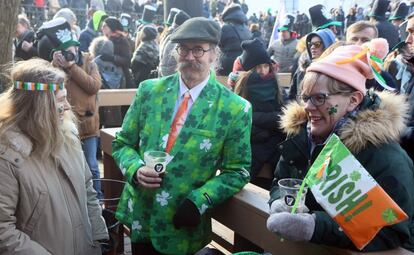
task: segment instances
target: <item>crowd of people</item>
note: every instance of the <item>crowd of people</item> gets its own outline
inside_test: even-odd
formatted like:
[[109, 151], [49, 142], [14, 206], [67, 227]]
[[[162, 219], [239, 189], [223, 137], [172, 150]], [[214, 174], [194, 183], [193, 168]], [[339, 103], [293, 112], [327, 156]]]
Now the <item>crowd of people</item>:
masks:
[[[132, 254], [194, 254], [211, 242], [211, 211], [238, 192], [249, 182], [268, 190], [270, 194], [267, 229], [287, 240], [302, 241], [354, 250], [356, 246], [338, 224], [324, 209], [310, 191], [306, 195], [306, 203], [299, 213], [293, 213], [281, 196], [278, 181], [284, 178], [305, 179], [312, 165], [331, 136], [337, 135], [359, 162], [408, 217], [405, 221], [383, 227], [361, 251], [378, 251], [402, 248], [414, 253], [414, 8], [403, 2], [391, 5], [387, 0], [375, 0], [369, 8], [353, 6], [346, 17], [341, 7], [327, 12], [321, 3], [311, 7], [308, 13], [285, 14], [277, 28], [278, 39], [271, 38], [277, 17], [271, 10], [247, 17], [248, 7], [244, 1], [205, 0], [202, 6], [203, 17], [195, 17], [183, 10], [172, 7], [163, 25], [157, 18], [163, 11], [163, 1], [149, 1], [139, 6], [133, 1], [103, 0], [80, 1], [50, 0], [48, 14], [26, 9], [18, 17], [13, 47], [14, 57], [10, 70], [11, 86], [0, 95], [0, 175], [2, 182], [0, 196], [0, 254], [99, 254], [109, 238], [100, 201], [104, 196], [98, 162], [100, 156], [99, 129], [110, 127], [121, 127], [112, 144], [112, 155], [125, 179], [125, 186], [116, 210], [116, 218], [130, 229]], [[99, 107], [99, 89], [138, 89], [130, 107], [112, 106]], [[145, 156], [148, 151], [165, 152], [167, 164], [150, 165]], [[88, 17], [82, 30], [76, 10], [87, 8]], [[290, 86], [286, 88], [279, 84], [279, 73], [291, 74]], [[271, 171], [273, 178], [260, 176], [262, 171]], [[39, 8], [47, 4], [42, 1], [35, 1]], [[39, 26], [31, 27], [33, 18]], [[214, 252], [205, 248], [205, 255]]]

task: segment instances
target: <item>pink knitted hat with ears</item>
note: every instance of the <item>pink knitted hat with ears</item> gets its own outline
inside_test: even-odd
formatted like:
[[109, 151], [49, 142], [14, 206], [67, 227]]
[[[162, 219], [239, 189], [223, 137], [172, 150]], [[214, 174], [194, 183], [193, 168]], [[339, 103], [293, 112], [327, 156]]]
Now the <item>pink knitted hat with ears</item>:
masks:
[[307, 72], [312, 71], [322, 73], [346, 84], [365, 94], [366, 90], [365, 84], [366, 80], [375, 78], [380, 83], [384, 80], [379, 73], [381, 72], [383, 62], [382, 61], [388, 53], [388, 42], [382, 38], [377, 38], [361, 46], [355, 45], [351, 45], [341, 46], [337, 48], [331, 53], [325, 57], [312, 63], [307, 69]]

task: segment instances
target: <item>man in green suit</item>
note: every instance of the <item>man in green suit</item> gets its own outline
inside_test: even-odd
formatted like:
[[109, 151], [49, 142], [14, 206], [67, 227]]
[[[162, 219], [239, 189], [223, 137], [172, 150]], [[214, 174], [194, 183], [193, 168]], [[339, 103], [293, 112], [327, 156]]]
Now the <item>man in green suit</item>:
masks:
[[[213, 68], [218, 56], [217, 46], [220, 36], [220, 27], [216, 22], [200, 17], [187, 20], [171, 35], [171, 40], [176, 43], [178, 70], [175, 74], [158, 79], [146, 80], [140, 84], [133, 102], [128, 111], [120, 131], [113, 142], [113, 156], [127, 180], [116, 214], [117, 218], [131, 229], [132, 250], [133, 254], [176, 254], [182, 255], [195, 253], [211, 241], [211, 210], [239, 191], [251, 179], [249, 174], [251, 157], [250, 145], [251, 107], [249, 103], [230, 91], [216, 80]], [[152, 168], [146, 166], [143, 158], [144, 152], [151, 150], [167, 151], [172, 159], [167, 165], [165, 174], [160, 175]], [[176, 123], [177, 116], [182, 119]]]

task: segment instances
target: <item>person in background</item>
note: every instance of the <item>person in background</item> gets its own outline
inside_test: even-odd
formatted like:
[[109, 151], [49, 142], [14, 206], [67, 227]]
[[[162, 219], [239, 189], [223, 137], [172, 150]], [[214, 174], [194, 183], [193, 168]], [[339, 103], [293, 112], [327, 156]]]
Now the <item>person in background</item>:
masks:
[[337, 31], [338, 31], [337, 35], [341, 38], [342, 38], [344, 34], [345, 16], [344, 12], [341, 6], [339, 8], [335, 8], [334, 11], [332, 18], [333, 16], [334, 21], [339, 22], [340, 22], [341, 25], [337, 27]]
[[312, 30], [312, 26], [309, 17], [304, 13], [299, 13], [299, 10], [295, 18], [295, 21], [293, 29], [298, 34], [298, 38], [302, 38]]
[[66, 86], [68, 99], [79, 122], [79, 136], [82, 142], [82, 147], [88, 165], [92, 174], [94, 181], [94, 187], [97, 192], [99, 199], [104, 198], [101, 189], [100, 174], [96, 155], [99, 132], [99, 114], [97, 100], [97, 94], [101, 86], [101, 78], [97, 66], [93, 63], [91, 58], [88, 53], [83, 53], [78, 49], [79, 43], [72, 35], [69, 23], [63, 18], [60, 17], [44, 23], [38, 32], [38, 45], [39, 57], [52, 61], [53, 66], [60, 69], [65, 72], [67, 77]]
[[335, 36], [338, 35], [338, 31], [337, 27], [342, 26], [342, 22], [340, 21], [334, 21], [330, 18], [326, 16], [326, 7], [321, 4], [318, 4], [309, 8], [309, 12], [311, 20], [312, 25], [314, 30], [318, 30], [327, 28], [331, 30], [334, 34]]
[[172, 26], [168, 29], [168, 33], [163, 41], [160, 45], [160, 53], [159, 57], [160, 57], [158, 72], [159, 77], [171, 75], [176, 72], [177, 64], [176, 60], [173, 54], [170, 54], [176, 49], [176, 43], [171, 42], [170, 38], [172, 33], [181, 25], [191, 17], [185, 12], [180, 10], [175, 16], [173, 20]]
[[92, 18], [88, 21], [87, 26], [84, 30], [81, 31], [79, 38], [80, 45], [79, 47], [82, 52], [88, 52], [89, 47], [92, 41], [95, 37], [99, 36], [102, 25], [104, 20], [108, 17], [106, 13], [102, 10], [98, 10], [93, 13]]
[[[89, 52], [94, 62], [97, 66], [100, 74], [101, 75], [102, 85], [101, 89], [119, 89], [123, 83], [124, 76], [123, 71], [121, 67], [117, 66], [111, 61], [105, 61], [101, 59], [101, 55], [105, 53], [113, 54], [114, 50], [113, 42], [104, 36], [101, 36], [94, 39], [91, 43], [89, 48]], [[122, 123], [122, 117], [121, 106], [100, 106], [99, 109], [99, 115], [100, 127], [109, 128], [116, 127], [120, 127]], [[97, 150], [100, 150], [99, 145]], [[98, 156], [101, 154], [98, 152]]]
[[346, 16], [345, 23], [345, 27], [348, 28], [348, 27], [356, 22], [356, 12], [355, 8], [350, 8], [349, 11], [348, 15]]
[[90, 0], [90, 9], [97, 11], [99, 11], [97, 10], [105, 11], [105, 7], [104, 2], [103, 0]]
[[402, 136], [400, 141], [401, 145], [406, 151], [412, 160], [414, 160], [414, 14], [410, 14], [407, 18], [407, 21], [401, 25], [402, 33], [402, 42], [397, 46], [398, 53], [389, 67], [388, 70], [396, 79], [398, 90], [400, 94], [406, 95], [410, 107], [409, 113], [407, 127]]
[[[378, 31], [376, 26], [370, 22], [366, 21], [359, 21], [350, 26], [347, 30], [346, 37], [346, 42], [349, 44], [353, 44], [361, 46], [365, 43], [370, 41], [373, 39], [378, 37]], [[397, 86], [395, 79], [391, 74], [382, 69], [380, 73], [386, 82], [387, 86], [392, 88], [396, 88]], [[366, 88], [368, 89], [372, 88], [381, 91], [385, 88], [379, 84], [375, 79], [367, 79], [366, 84]]]
[[100, 244], [109, 238], [104, 220], [101, 215], [101, 208], [94, 189], [91, 174], [82, 152], [81, 144], [77, 135], [76, 122], [66, 97], [65, 81], [66, 73], [45, 60], [36, 58], [16, 63], [11, 70], [12, 86], [0, 96], [0, 177], [2, 184], [0, 188], [0, 254], [59, 254], [63, 255], [82, 254], [101, 255]]
[[308, 54], [310, 57], [312, 61], [313, 61], [319, 58], [324, 51], [326, 49], [335, 42], [335, 38], [333, 33], [328, 29], [323, 29], [312, 33], [308, 34], [306, 38], [306, 42]]
[[282, 91], [278, 84], [272, 61], [264, 46], [257, 38], [253, 40], [247, 40], [242, 43], [243, 52], [240, 58], [241, 65], [245, 71], [241, 73], [235, 87], [235, 93], [249, 101], [252, 105], [253, 112], [251, 138], [252, 155], [251, 178], [252, 183], [270, 191], [271, 184], [271, 180], [257, 176], [264, 166], [265, 166], [273, 172], [279, 159], [280, 155], [275, 145], [283, 141], [285, 137], [280, 131], [278, 127], [278, 122], [283, 104], [283, 100]]
[[122, 4], [121, 0], [107, 0], [106, 3], [106, 7], [105, 9], [114, 13], [121, 13], [122, 11]]
[[272, 11], [271, 8], [268, 8], [266, 12], [261, 12], [259, 19], [260, 26], [262, 30], [263, 36], [266, 43], [266, 46], [269, 46], [271, 38], [271, 36], [273, 33], [274, 25], [276, 21], [276, 15], [272, 15]]
[[296, 52], [296, 46], [298, 41], [296, 32], [293, 31], [294, 17], [290, 15], [286, 15], [284, 22], [281, 27], [278, 28], [279, 36], [280, 40], [274, 41], [270, 46], [269, 44], [268, 52], [272, 59], [278, 63], [280, 68], [279, 72], [285, 73], [292, 72], [293, 63]]
[[325, 28], [326, 29], [318, 30], [307, 35], [306, 40], [306, 45], [307, 51], [300, 57], [299, 61], [299, 65], [297, 70], [292, 78], [292, 83], [289, 90], [289, 96], [288, 96], [290, 100], [295, 100], [297, 96], [301, 94], [302, 80], [305, 74], [306, 69], [309, 62], [307, 62], [302, 58], [306, 58], [306, 56], [309, 56], [310, 62], [314, 62], [314, 61], [318, 59], [324, 51], [326, 49], [335, 42], [335, 36], [331, 29]]
[[108, 17], [103, 21], [102, 30], [103, 35], [113, 42], [114, 48], [114, 53], [110, 54], [109, 52], [105, 52], [101, 55], [101, 59], [105, 61], [110, 61], [123, 69], [125, 80], [125, 85], [121, 85], [120, 88], [132, 88], [136, 87], [133, 83], [129, 68], [130, 66], [130, 62], [132, 57], [132, 53], [128, 39], [124, 36], [123, 31], [122, 25], [118, 19], [114, 17]]
[[409, 8], [405, 2], [400, 2], [395, 9], [391, 14], [388, 20], [398, 29], [401, 24], [405, 21], [405, 19], [409, 13], [408, 12]]
[[164, 28], [162, 32], [159, 37], [159, 41], [160, 49], [165, 43], [165, 38], [172, 33], [173, 29], [171, 29], [171, 27], [173, 24], [174, 19], [175, 17], [181, 10], [177, 8], [171, 8], [168, 16], [166, 21], [164, 23]]
[[389, 51], [399, 42], [399, 36], [397, 28], [389, 22], [387, 21], [386, 17], [386, 13], [388, 9], [389, 5], [389, 0], [376, 0], [373, 2], [373, 6], [369, 14], [370, 18], [370, 22], [374, 24], [377, 28], [378, 32], [378, 38], [384, 38], [388, 41], [389, 45]]
[[262, 42], [263, 45], [265, 45], [265, 42], [262, 36], [262, 32], [260, 30], [259, 24], [255, 23], [252, 23], [249, 28], [251, 33], [252, 33], [252, 38], [250, 39], [254, 39], [256, 38], [261, 42]]
[[132, 74], [134, 79], [134, 83], [137, 86], [143, 81], [150, 78], [155, 78], [151, 76], [151, 72], [157, 68], [159, 61], [159, 48], [157, 43], [155, 40], [157, 36], [157, 30], [151, 26], [145, 26], [138, 32], [136, 40], [138, 47], [136, 48], [131, 61], [131, 66]]
[[153, 4], [145, 4], [143, 8], [142, 15], [141, 19], [138, 20], [138, 30], [140, 30], [140, 27], [143, 26], [148, 25], [156, 27], [155, 22], [157, 12], [157, 8], [155, 3]]
[[[124, 120], [121, 131], [117, 133], [112, 145], [113, 157], [124, 175], [126, 182], [116, 214], [117, 219], [131, 229], [132, 254], [150, 255], [155, 254], [193, 254], [211, 242], [211, 210], [241, 190], [244, 185], [248, 183], [251, 157], [250, 146], [251, 108], [250, 103], [236, 95], [217, 82], [213, 68], [218, 56], [217, 44], [220, 38], [220, 25], [216, 22], [200, 16], [186, 21], [171, 35], [171, 41], [177, 44], [177, 54], [178, 72], [173, 75], [144, 81], [139, 86], [135, 97]], [[159, 175], [149, 163], [145, 163], [144, 153], [152, 150], [162, 151], [169, 154], [170, 161], [166, 166], [166, 173]]]
[[218, 68], [218, 74], [223, 76], [227, 76], [232, 70], [233, 64], [236, 58], [242, 53], [241, 44], [244, 40], [248, 40], [251, 39], [251, 34], [247, 26], [247, 18], [242, 9], [240, 5], [236, 4], [231, 4], [223, 11], [222, 15], [222, 19], [224, 23], [222, 27], [222, 31], [219, 46], [222, 53], [219, 59], [220, 64]]
[[[285, 239], [293, 241], [301, 241], [347, 249], [358, 250], [340, 227], [317, 202], [311, 191], [306, 193], [305, 204], [309, 212], [303, 207], [304, 212], [291, 214], [290, 209], [280, 197], [277, 181], [283, 178], [293, 178], [304, 179], [309, 169], [331, 135], [335, 133], [372, 177], [407, 215], [408, 219], [397, 224], [383, 227], [369, 243], [363, 248], [361, 252], [389, 250], [401, 247], [414, 252], [414, 240], [412, 231], [414, 212], [414, 188], [413, 163], [398, 143], [405, 126], [408, 105], [403, 97], [389, 92], [367, 92], [365, 86], [366, 79], [372, 79], [374, 75], [367, 61], [367, 57], [362, 57], [346, 64], [337, 64], [338, 61], [351, 58], [363, 50], [361, 46], [355, 45], [339, 46], [330, 54], [310, 64], [306, 72], [300, 96], [301, 104], [295, 103], [287, 107], [282, 118], [281, 125], [288, 138], [280, 144], [281, 158], [275, 170], [275, 177], [270, 195], [270, 216], [267, 221], [267, 228]], [[367, 49], [381, 59], [387, 54], [388, 45], [385, 39], [379, 38], [372, 41]]]
[[203, 17], [210, 18], [211, 16], [210, 11], [210, 7], [209, 0], [203, 0], [202, 11]]
[[357, 8], [356, 17], [356, 21], [363, 21], [365, 19], [364, 14], [364, 9], [361, 7], [355, 7]]
[[78, 39], [80, 35], [79, 27], [75, 24], [77, 24], [77, 18], [75, 14], [71, 9], [67, 8], [61, 8], [53, 17], [53, 19], [60, 17], [64, 18], [70, 25], [72, 33], [73, 33], [76, 39]]
[[130, 51], [133, 52], [135, 48], [134, 46], [135, 44], [135, 39], [134, 41], [133, 35], [134, 31], [132, 29], [132, 16], [127, 13], [122, 13], [119, 19], [123, 27], [124, 36], [127, 38], [130, 45]]
[[349, 44], [353, 44], [361, 46], [363, 44], [372, 40], [373, 39], [378, 37], [378, 31], [375, 25], [367, 21], [358, 21], [347, 28], [346, 35], [346, 42]]
[[18, 20], [16, 28], [15, 39], [14, 37], [13, 43], [15, 48], [14, 59], [17, 60], [27, 60], [33, 57], [37, 56], [37, 50], [35, 44], [34, 46], [35, 35], [34, 31], [30, 29], [30, 23], [26, 16], [20, 14], [18, 16]]

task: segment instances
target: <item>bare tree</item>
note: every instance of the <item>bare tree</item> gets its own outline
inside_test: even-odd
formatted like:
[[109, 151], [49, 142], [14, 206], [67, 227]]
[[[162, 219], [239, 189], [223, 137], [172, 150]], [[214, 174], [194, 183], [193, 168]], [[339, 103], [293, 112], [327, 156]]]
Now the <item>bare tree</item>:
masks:
[[[0, 0], [0, 62], [0, 72], [4, 74], [4, 65], [8, 63], [12, 60], [12, 42], [14, 35], [17, 22], [17, 17], [21, 0]], [[7, 83], [7, 79], [4, 75], [0, 75], [0, 93], [4, 90]]]

